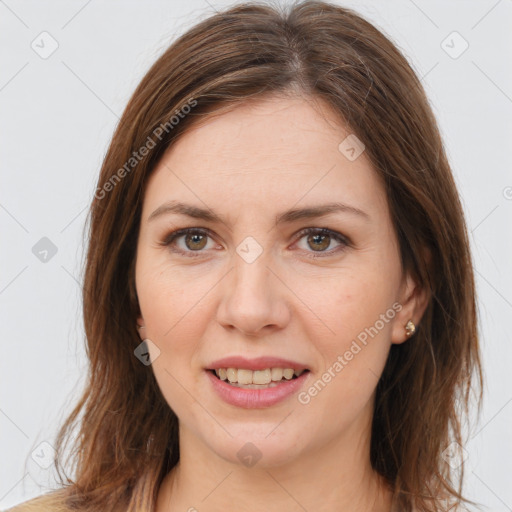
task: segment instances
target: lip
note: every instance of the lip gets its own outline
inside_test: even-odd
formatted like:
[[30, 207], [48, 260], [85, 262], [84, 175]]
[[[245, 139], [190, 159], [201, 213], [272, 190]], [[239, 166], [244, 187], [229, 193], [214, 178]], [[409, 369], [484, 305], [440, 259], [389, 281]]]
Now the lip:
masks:
[[298, 377], [281, 383], [274, 387], [258, 389], [251, 389], [235, 387], [218, 378], [209, 370], [204, 370], [218, 396], [229, 404], [246, 409], [254, 409], [270, 407], [284, 400], [300, 390], [311, 371], [304, 372]]
[[230, 368], [254, 370], [263, 370], [269, 368], [290, 368], [296, 370], [310, 370], [310, 368], [303, 364], [295, 361], [274, 357], [268, 357], [266, 356], [252, 359], [248, 359], [241, 356], [230, 356], [212, 362], [206, 369], [209, 370], [213, 370], [223, 368]]

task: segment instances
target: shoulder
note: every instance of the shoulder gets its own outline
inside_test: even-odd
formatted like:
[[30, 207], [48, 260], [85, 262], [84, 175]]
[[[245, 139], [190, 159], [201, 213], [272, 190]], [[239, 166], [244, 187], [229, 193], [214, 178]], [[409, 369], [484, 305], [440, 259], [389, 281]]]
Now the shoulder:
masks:
[[56, 490], [28, 500], [21, 503], [2, 512], [69, 512], [69, 510], [65, 503], [64, 496], [62, 490]]

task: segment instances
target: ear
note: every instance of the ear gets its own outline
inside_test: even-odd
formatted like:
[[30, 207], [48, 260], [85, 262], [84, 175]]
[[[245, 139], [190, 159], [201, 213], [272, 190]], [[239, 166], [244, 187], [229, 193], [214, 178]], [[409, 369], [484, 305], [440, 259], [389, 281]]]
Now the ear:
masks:
[[[412, 320], [417, 329], [430, 300], [431, 296], [430, 290], [420, 286], [409, 273], [405, 274], [400, 290], [400, 294], [397, 301], [402, 307], [396, 314], [393, 324], [391, 340], [392, 344], [400, 344], [415, 336], [407, 336], [405, 327], [409, 320]], [[425, 248], [425, 261], [430, 267], [431, 258], [431, 254], [429, 250]]]
[[142, 316], [138, 316], [136, 324], [137, 324], [137, 330], [139, 334], [139, 337], [143, 340], [147, 338], [146, 333], [146, 329], [144, 321]]

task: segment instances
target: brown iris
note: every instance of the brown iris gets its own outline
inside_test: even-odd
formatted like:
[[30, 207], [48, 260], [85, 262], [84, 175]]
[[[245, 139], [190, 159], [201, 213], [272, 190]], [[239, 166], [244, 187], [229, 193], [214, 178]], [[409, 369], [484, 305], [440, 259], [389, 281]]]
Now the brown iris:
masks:
[[[195, 233], [191, 234], [190, 233], [185, 235], [185, 243], [189, 249], [194, 250], [198, 250], [203, 249], [206, 244], [207, 235]], [[189, 246], [187, 242], [192, 241], [193, 246]]]
[[[321, 250], [326, 249], [329, 245], [330, 237], [329, 235], [317, 234], [311, 234], [308, 238], [308, 244], [312, 239], [316, 245], [317, 243], [318, 245], [318, 240], [321, 239], [321, 243], [323, 243], [323, 246], [321, 247], [317, 245], [317, 248], [320, 248]], [[324, 242], [327, 240], [327, 243]]]

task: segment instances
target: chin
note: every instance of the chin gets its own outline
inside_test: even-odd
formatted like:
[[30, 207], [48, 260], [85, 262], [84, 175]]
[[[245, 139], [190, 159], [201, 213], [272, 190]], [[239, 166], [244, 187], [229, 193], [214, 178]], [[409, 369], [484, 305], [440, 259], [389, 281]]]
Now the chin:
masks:
[[261, 469], [285, 465], [299, 456], [305, 448], [303, 436], [295, 435], [289, 431], [281, 430], [277, 435], [277, 430], [268, 435], [277, 424], [276, 422], [271, 428], [256, 428], [249, 422], [245, 425], [239, 425], [235, 428], [226, 426], [233, 437], [226, 435], [216, 439], [206, 439], [205, 441], [209, 448], [219, 457], [238, 466], [250, 468], [255, 467]]

